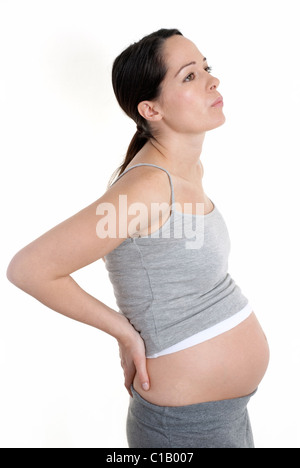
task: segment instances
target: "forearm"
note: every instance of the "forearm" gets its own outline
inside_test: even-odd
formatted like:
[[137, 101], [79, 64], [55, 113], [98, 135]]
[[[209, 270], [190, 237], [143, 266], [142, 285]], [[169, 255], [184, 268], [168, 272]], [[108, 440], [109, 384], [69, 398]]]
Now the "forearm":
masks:
[[82, 289], [70, 275], [66, 276], [61, 276], [54, 279], [43, 278], [41, 274], [41, 270], [35, 269], [33, 264], [29, 267], [20, 262], [17, 266], [12, 261], [7, 271], [7, 278], [15, 285], [45, 305], [53, 310], [77, 321], [87, 324], [105, 332], [115, 338], [118, 342], [120, 350], [121, 364], [124, 371], [125, 381], [125, 385], [131, 397], [131, 385], [136, 374], [144, 390], [149, 390], [150, 384], [146, 363], [145, 346], [143, 341], [140, 335], [129, 322], [126, 317], [112, 309]]
[[80, 322], [87, 324], [105, 332], [114, 337], [119, 341], [125, 341], [131, 335], [134, 330], [128, 320], [122, 315], [109, 307], [82, 289], [71, 276], [66, 276], [55, 279], [41, 281], [35, 284], [25, 285], [15, 284], [20, 288], [48, 307], [61, 314]]

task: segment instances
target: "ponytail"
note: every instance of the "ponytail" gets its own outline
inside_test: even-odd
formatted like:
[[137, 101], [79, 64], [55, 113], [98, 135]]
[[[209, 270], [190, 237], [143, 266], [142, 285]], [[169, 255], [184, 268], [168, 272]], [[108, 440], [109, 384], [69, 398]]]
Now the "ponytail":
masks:
[[151, 132], [147, 121], [138, 113], [138, 104], [143, 101], [148, 100], [154, 100], [159, 97], [161, 90], [161, 84], [166, 76], [167, 70], [163, 55], [163, 47], [166, 40], [175, 35], [182, 35], [180, 31], [176, 29], [160, 29], [128, 47], [114, 61], [112, 72], [112, 81], [113, 87], [118, 103], [123, 110], [137, 125], [137, 131], [133, 137], [128, 148], [127, 153], [122, 163], [115, 171], [111, 177], [108, 186], [109, 187], [115, 178], [123, 173], [125, 169], [135, 156], [151, 138], [155, 139]]
[[110, 179], [108, 185], [108, 189], [112, 185], [113, 181], [119, 177], [125, 170], [129, 164], [136, 155], [144, 146], [151, 138], [155, 139], [151, 133], [147, 128], [146, 123], [143, 123], [142, 126], [137, 125], [137, 130], [130, 143], [125, 157], [121, 165], [115, 170]]

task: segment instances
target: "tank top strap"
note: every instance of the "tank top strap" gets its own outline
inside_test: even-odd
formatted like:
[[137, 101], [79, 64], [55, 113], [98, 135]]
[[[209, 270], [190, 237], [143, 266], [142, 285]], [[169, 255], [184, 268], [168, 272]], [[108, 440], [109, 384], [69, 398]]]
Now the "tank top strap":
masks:
[[160, 166], [154, 164], [148, 163], [140, 163], [125, 169], [125, 171], [113, 182], [112, 186], [120, 178], [126, 173], [130, 170], [136, 167], [141, 166], [150, 166], [158, 168], [166, 172], [169, 178], [171, 187], [172, 211], [175, 205], [174, 189], [171, 176], [169, 172], [164, 168]]

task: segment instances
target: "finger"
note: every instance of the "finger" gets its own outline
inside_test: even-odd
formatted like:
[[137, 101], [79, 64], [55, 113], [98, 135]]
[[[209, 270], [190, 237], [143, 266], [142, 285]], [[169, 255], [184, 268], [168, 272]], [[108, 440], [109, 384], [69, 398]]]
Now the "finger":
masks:
[[133, 396], [132, 393], [131, 389], [132, 381], [129, 382], [125, 377], [125, 382], [124, 384], [127, 390], [127, 391], [131, 397]]
[[143, 390], [148, 391], [150, 388], [150, 381], [147, 370], [146, 365], [146, 360], [145, 358], [141, 358], [137, 360], [136, 365], [136, 369], [138, 378], [143, 389]]
[[131, 386], [133, 382], [134, 377], [136, 372], [134, 366], [132, 366], [131, 369], [128, 369], [124, 370], [125, 381], [124, 384], [128, 392], [131, 397], [133, 396], [131, 390]]

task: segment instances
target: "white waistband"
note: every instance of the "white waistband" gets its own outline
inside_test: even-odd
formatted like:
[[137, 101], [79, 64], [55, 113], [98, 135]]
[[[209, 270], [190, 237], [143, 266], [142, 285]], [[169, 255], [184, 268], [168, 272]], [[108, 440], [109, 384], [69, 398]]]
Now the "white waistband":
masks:
[[242, 310], [235, 314], [231, 317], [207, 329], [195, 334], [188, 338], [181, 341], [170, 347], [152, 355], [146, 358], [156, 358], [164, 355], [173, 353], [193, 346], [213, 338], [233, 328], [249, 317], [253, 310], [251, 305], [248, 301], [248, 303]]

